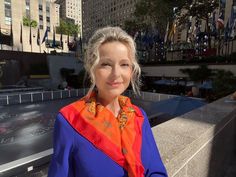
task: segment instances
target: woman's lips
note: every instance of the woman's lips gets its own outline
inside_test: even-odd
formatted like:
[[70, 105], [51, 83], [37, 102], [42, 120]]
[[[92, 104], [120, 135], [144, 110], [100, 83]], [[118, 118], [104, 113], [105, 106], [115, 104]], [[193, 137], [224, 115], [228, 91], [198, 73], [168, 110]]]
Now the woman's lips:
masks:
[[117, 87], [120, 86], [122, 82], [108, 82], [108, 86], [109, 85], [113, 87]]

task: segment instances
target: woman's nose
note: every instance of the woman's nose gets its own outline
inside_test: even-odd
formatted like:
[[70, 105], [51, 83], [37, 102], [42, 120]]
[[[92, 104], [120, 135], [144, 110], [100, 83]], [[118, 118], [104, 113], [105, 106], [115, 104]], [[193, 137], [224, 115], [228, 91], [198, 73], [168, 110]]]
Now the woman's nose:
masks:
[[112, 76], [114, 76], [116, 78], [120, 76], [121, 72], [120, 67], [116, 65], [116, 67], [115, 65], [112, 69]]

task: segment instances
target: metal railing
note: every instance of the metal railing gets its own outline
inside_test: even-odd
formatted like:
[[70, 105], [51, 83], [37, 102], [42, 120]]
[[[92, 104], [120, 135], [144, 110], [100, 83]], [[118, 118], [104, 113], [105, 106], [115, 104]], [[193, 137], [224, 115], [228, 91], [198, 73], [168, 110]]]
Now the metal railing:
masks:
[[[88, 91], [87, 87], [82, 89], [61, 90], [49, 91], [45, 91], [22, 93], [0, 95], [0, 105], [10, 105], [15, 104], [30, 103], [47, 101], [59, 99], [70, 98], [76, 97], [80, 97], [84, 96], [87, 92]], [[163, 94], [159, 93], [145, 92], [141, 92], [140, 95], [136, 95], [133, 91], [129, 90], [127, 90], [124, 95], [134, 99], [150, 101], [159, 101], [169, 99], [171, 98], [178, 97], [178, 95]]]
[[47, 101], [59, 99], [69, 98], [76, 97], [80, 97], [84, 96], [87, 92], [87, 89], [85, 88], [83, 89], [79, 89], [65, 90], [47, 91], [34, 92], [20, 93], [12, 94], [0, 95], [0, 105], [9, 105], [26, 103], [30, 103]]

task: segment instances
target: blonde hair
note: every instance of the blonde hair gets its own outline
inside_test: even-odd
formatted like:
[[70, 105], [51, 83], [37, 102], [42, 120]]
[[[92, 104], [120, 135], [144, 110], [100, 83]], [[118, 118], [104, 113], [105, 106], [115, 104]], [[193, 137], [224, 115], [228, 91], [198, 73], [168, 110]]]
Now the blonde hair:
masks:
[[89, 90], [87, 94], [87, 96], [89, 96], [95, 87], [95, 69], [100, 60], [99, 53], [99, 47], [103, 44], [109, 42], [117, 41], [122, 43], [127, 46], [128, 49], [130, 54], [132, 65], [132, 70], [131, 85], [133, 90], [135, 94], [140, 94], [140, 87], [141, 83], [140, 80], [141, 70], [136, 57], [136, 46], [134, 41], [132, 37], [119, 27], [106, 27], [104, 28], [98, 29], [89, 40], [85, 57], [84, 63], [86, 71], [91, 81], [91, 85]]

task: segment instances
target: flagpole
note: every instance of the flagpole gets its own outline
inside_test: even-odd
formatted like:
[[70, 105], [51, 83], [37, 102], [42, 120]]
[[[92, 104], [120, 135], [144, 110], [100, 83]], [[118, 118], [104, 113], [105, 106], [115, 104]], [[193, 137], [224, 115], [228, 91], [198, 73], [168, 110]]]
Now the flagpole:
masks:
[[63, 53], [63, 46], [62, 48], [63, 43], [62, 45], [63, 42], [60, 36], [60, 41], [61, 49], [61, 53]]
[[0, 43], [1, 47], [1, 51], [2, 49], [2, 39], [1, 28], [1, 24], [0, 26], [0, 39], [1, 45]]
[[32, 37], [31, 39], [32, 35], [31, 32], [32, 34], [31, 24], [30, 22], [30, 39], [31, 51], [32, 54]]
[[11, 22], [11, 40], [12, 50], [13, 52], [13, 44], [14, 46], [13, 41], [13, 33], [12, 24], [12, 20]]
[[234, 38], [232, 39], [231, 48], [231, 55], [234, 51], [233, 50], [234, 42]]
[[40, 30], [38, 26], [37, 39], [37, 45], [38, 43], [40, 54], [41, 52], [41, 42], [40, 38], [41, 34], [40, 36]]
[[[41, 44], [39, 40], [39, 49], [41, 54]], [[40, 39], [39, 39], [40, 40]]]
[[53, 48], [55, 51], [55, 46], [56, 42], [55, 39], [56, 41], [55, 37], [56, 39], [55, 34], [55, 26], [53, 26]]
[[230, 50], [230, 46], [229, 43], [230, 45], [230, 40], [228, 40], [227, 49], [227, 55], [229, 55], [229, 50], [230, 52], [229, 48]]
[[[46, 41], [48, 44], [48, 37], [47, 35], [45, 43]], [[49, 53], [49, 47], [45, 47], [47, 48], [47, 53]]]
[[20, 41], [22, 48], [22, 53], [23, 51], [23, 38], [22, 33], [23, 31], [22, 26], [22, 22], [21, 24], [21, 28], [20, 31], [21, 29], [20, 34]]

